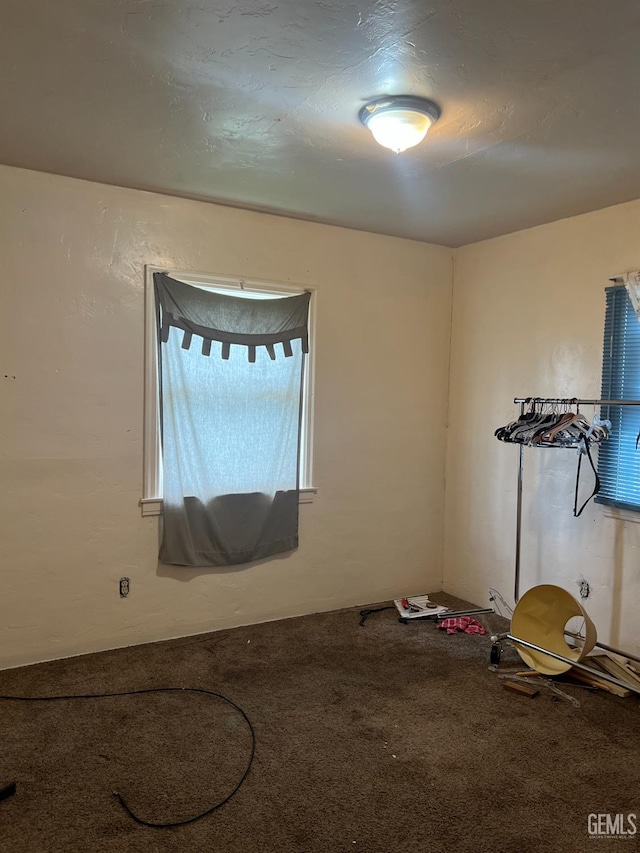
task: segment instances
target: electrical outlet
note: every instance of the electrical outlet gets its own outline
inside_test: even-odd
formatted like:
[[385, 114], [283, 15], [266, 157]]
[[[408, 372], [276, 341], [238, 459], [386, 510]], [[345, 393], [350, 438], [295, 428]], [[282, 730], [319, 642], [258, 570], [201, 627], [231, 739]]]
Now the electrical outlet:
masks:
[[126, 597], [129, 595], [130, 587], [130, 579], [127, 577], [122, 577], [119, 582], [119, 593], [121, 597]]
[[590, 585], [585, 579], [581, 579], [578, 583], [579, 587], [580, 597], [584, 599], [588, 598], [590, 594]]

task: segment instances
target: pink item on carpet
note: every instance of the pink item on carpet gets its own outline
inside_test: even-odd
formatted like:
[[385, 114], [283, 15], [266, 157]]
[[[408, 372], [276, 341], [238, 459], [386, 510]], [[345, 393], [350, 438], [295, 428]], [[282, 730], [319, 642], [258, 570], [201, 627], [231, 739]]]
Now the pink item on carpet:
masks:
[[472, 618], [468, 616], [461, 616], [442, 620], [438, 625], [438, 629], [446, 629], [447, 634], [454, 634], [460, 631], [469, 634], [475, 633], [482, 634], [486, 633], [482, 625]]

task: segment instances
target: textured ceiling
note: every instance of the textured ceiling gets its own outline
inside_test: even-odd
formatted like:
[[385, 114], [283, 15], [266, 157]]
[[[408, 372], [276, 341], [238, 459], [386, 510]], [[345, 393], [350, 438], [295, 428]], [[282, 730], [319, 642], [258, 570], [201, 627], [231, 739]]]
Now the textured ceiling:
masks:
[[[454, 246], [640, 197], [640, 3], [636, 0], [361, 0], [223, 0], [2, 0], [0, 43], [0, 163], [229, 204]], [[399, 156], [380, 148], [357, 120], [358, 109], [371, 98], [400, 93], [426, 95], [442, 106], [442, 117], [420, 147]]]

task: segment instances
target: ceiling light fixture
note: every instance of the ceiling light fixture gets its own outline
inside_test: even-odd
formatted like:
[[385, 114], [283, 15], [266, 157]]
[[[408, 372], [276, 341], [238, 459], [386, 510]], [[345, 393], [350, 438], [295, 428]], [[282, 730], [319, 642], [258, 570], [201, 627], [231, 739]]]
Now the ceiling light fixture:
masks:
[[420, 143], [433, 123], [440, 117], [440, 108], [433, 102], [424, 98], [408, 95], [381, 98], [366, 104], [359, 112], [359, 119], [370, 131], [380, 145], [399, 153]]

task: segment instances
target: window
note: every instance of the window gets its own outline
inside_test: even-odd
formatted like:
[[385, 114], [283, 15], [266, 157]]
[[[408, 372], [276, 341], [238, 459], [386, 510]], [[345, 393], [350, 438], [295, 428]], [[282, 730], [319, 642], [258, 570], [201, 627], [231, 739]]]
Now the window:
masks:
[[[601, 398], [611, 400], [640, 400], [640, 323], [624, 285], [618, 285], [606, 288], [606, 305]], [[602, 408], [601, 416], [610, 420], [612, 424], [611, 436], [600, 446], [599, 453], [598, 470], [601, 481], [601, 490], [595, 501], [624, 509], [640, 510], [640, 406], [610, 406]]]
[[308, 290], [312, 291], [309, 319], [310, 340], [303, 380], [303, 408], [301, 430], [300, 465], [300, 503], [310, 503], [317, 490], [313, 486], [312, 467], [315, 325], [315, 293], [313, 288], [282, 283], [266, 282], [175, 270], [170, 270], [147, 266], [145, 270], [145, 372], [143, 496], [141, 502], [143, 516], [160, 515], [162, 511], [162, 466], [160, 432], [157, 346], [156, 339], [156, 308], [153, 281], [153, 272], [166, 272], [170, 277], [191, 285], [249, 299], [259, 299], [290, 296]]

